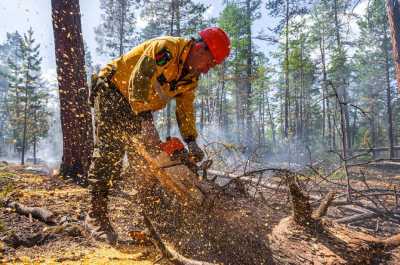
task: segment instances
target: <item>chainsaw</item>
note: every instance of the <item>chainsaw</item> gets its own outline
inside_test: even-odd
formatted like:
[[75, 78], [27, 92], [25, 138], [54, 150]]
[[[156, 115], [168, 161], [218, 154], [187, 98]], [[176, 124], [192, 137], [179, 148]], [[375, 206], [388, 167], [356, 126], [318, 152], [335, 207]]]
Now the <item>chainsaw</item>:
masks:
[[201, 180], [207, 177], [207, 171], [212, 165], [213, 161], [210, 159], [204, 161], [199, 165], [195, 162], [193, 157], [190, 154], [180, 139], [176, 137], [167, 137], [165, 142], [161, 143], [160, 146], [161, 150], [168, 154], [170, 156], [171, 160], [175, 162], [164, 166], [161, 168], [167, 168], [179, 165], [184, 165], [188, 167], [192, 172], [198, 176]]
[[[152, 146], [146, 146], [144, 143], [147, 139], [137, 138], [133, 138], [133, 144], [138, 152], [148, 163], [151, 175], [157, 178], [161, 185], [169, 191], [177, 195], [185, 206], [194, 207], [202, 206], [206, 196], [200, 187], [203, 179], [206, 179], [207, 169], [211, 166], [212, 162], [211, 160], [206, 160], [198, 166], [179, 138], [173, 137], [168, 137], [165, 142], [162, 143], [156, 147]], [[199, 173], [203, 171], [201, 175]]]

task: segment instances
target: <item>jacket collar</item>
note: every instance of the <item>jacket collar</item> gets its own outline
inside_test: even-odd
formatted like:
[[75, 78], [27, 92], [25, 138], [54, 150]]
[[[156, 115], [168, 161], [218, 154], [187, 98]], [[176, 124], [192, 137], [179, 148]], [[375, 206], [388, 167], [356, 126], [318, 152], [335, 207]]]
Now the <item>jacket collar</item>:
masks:
[[[179, 61], [178, 78], [179, 79], [180, 79], [185, 76], [181, 76], [183, 72], [184, 66], [190, 50], [193, 45], [195, 40], [193, 38], [189, 40], [183, 48], [181, 54], [180, 52]], [[190, 74], [189, 72], [188, 74]]]

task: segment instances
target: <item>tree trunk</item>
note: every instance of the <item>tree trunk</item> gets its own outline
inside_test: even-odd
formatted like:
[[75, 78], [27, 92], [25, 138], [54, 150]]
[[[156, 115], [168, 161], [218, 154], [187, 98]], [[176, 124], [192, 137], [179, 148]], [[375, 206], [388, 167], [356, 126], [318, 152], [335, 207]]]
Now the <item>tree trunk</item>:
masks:
[[[265, 126], [265, 91], [262, 91], [262, 96], [260, 104], [261, 104], [261, 125], [260, 123], [261, 131], [261, 143], [263, 146], [264, 147], [266, 143]], [[264, 87], [264, 86], [265, 85], [261, 86]]]
[[[28, 79], [27, 79], [25, 83], [25, 93], [24, 116], [23, 135], [22, 143], [21, 156], [21, 165], [24, 165], [25, 161], [25, 156], [27, 141], [27, 129], [28, 103]], [[26, 78], [28, 78], [28, 73], [27, 71], [27, 75]]]
[[349, 175], [347, 171], [349, 169], [347, 168], [348, 148], [347, 150], [348, 144], [347, 142], [348, 138], [348, 132], [346, 129], [346, 118], [345, 109], [343, 105], [343, 102], [340, 101], [340, 97], [338, 97], [340, 112], [340, 119], [341, 127], [340, 125], [342, 136], [341, 134], [342, 146], [342, 157], [344, 166], [345, 174], [346, 172], [347, 196], [347, 200], [351, 202], [351, 189]]
[[387, 11], [389, 24], [391, 32], [392, 47], [393, 51], [393, 55], [396, 71], [397, 87], [399, 94], [400, 92], [400, 4], [398, 0], [387, 0]]
[[[329, 147], [331, 150], [335, 150], [334, 129], [332, 125], [332, 116], [330, 110], [330, 97], [327, 84], [328, 84], [327, 75], [325, 55], [325, 40], [324, 36], [325, 32], [323, 28], [322, 30], [320, 40], [320, 47], [321, 59], [323, 75], [323, 103], [325, 111], [324, 110], [324, 115], [327, 119], [328, 133], [328, 139]], [[325, 129], [325, 118], [323, 122], [323, 126]]]
[[352, 131], [351, 129], [352, 133], [352, 142], [354, 143], [356, 140], [357, 124], [358, 114], [357, 116], [357, 111], [354, 111], [353, 118]]
[[38, 137], [34, 136], [33, 143], [33, 163], [36, 164], [37, 164], [37, 138]]
[[[340, 107], [343, 108], [344, 114], [344, 120], [345, 132], [347, 139], [346, 138], [347, 149], [350, 150], [352, 145], [351, 141], [351, 137], [350, 118], [348, 107], [348, 94], [346, 84], [347, 82], [344, 76], [342, 78], [342, 83], [339, 89], [340, 93], [340, 100], [343, 104], [344, 105]], [[334, 10], [335, 28], [337, 47], [339, 53], [344, 53], [342, 45], [340, 31], [341, 27], [338, 14], [338, 0], [334, 0]], [[342, 62], [340, 74], [343, 75], [344, 73], [344, 59]]]
[[121, 17], [117, 18], [120, 20], [119, 31], [119, 56], [122, 56], [124, 52], [124, 44], [125, 30], [124, 26], [125, 22], [127, 5], [126, 0], [120, 0], [120, 12], [119, 16]]
[[301, 39], [300, 64], [300, 96], [298, 100], [299, 102], [299, 109], [300, 113], [299, 118], [299, 135], [302, 143], [304, 142], [305, 136], [305, 126], [304, 122], [306, 119], [306, 109], [307, 107], [305, 103], [305, 91], [304, 68], [304, 39], [303, 35], [301, 35]]
[[220, 94], [220, 98], [218, 106], [218, 122], [219, 128], [223, 128], [223, 124], [224, 118], [223, 119], [224, 111], [223, 113], [224, 108], [225, 90], [225, 63], [223, 63], [220, 68], [220, 75], [221, 73], [220, 79], [220, 83], [221, 89]]
[[61, 175], [70, 177], [78, 181], [86, 182], [87, 174], [90, 162], [91, 153], [93, 148], [93, 140], [91, 116], [90, 109], [87, 103], [88, 93], [86, 78], [84, 58], [84, 50], [81, 26], [79, 0], [73, 0], [67, 1], [59, 0], [52, 0], [52, 8], [53, 26], [55, 45], [55, 50], [59, 88], [61, 116], [61, 123], [63, 135], [63, 153], [62, 162], [60, 170]]
[[326, 92], [326, 73], [325, 62], [324, 43], [324, 37], [322, 33], [320, 31], [319, 41], [319, 45], [321, 57], [321, 60], [323, 68], [323, 73], [322, 92], [322, 106], [323, 110], [322, 117], [322, 139], [325, 140], [326, 131], [327, 111], [327, 104], [328, 96]]
[[[37, 164], [37, 138], [38, 138], [35, 131], [33, 135], [33, 163], [36, 164]], [[36, 108], [34, 108], [33, 112], [34, 122], [34, 126], [36, 130], [37, 125], [38, 127], [37, 120], [37, 112]]]
[[285, 44], [285, 86], [284, 107], [284, 137], [288, 139], [289, 121], [289, 88], [290, 90], [289, 83], [289, 0], [286, 0], [286, 23]]
[[273, 149], [275, 148], [277, 143], [276, 140], [276, 132], [274, 120], [272, 115], [272, 111], [270, 105], [268, 96], [267, 94], [265, 98], [266, 102], [268, 115], [272, 133], [272, 145]]
[[[236, 131], [235, 136], [236, 134], [236, 139], [237, 143], [240, 143], [242, 138], [242, 131], [243, 127], [242, 126], [241, 127], [243, 118], [241, 114], [242, 114], [242, 98], [241, 100], [242, 95], [242, 91], [241, 86], [239, 81], [240, 77], [240, 71], [239, 67], [236, 62], [234, 68], [235, 98], [235, 103]], [[238, 49], [236, 49], [235, 52], [235, 57], [239, 56], [238, 55]]]
[[394, 158], [394, 151], [393, 147], [394, 145], [393, 124], [392, 100], [390, 81], [389, 61], [389, 57], [388, 50], [389, 40], [387, 34], [387, 26], [388, 25], [384, 24], [384, 41], [382, 47], [385, 59], [385, 72], [386, 94], [386, 103], [387, 109], [388, 129], [389, 151], [389, 158], [392, 159]]
[[205, 111], [204, 97], [202, 97], [201, 100], [201, 108], [200, 123], [200, 131], [203, 132], [205, 117], [204, 113]]
[[246, 75], [247, 75], [246, 88], [246, 139], [247, 139], [246, 144], [252, 150], [253, 137], [252, 128], [252, 108], [251, 110], [252, 86], [251, 80], [252, 78], [252, 56], [253, 58], [252, 49], [252, 32], [251, 27], [252, 23], [251, 12], [250, 0], [246, 0], [247, 25], [247, 50]]

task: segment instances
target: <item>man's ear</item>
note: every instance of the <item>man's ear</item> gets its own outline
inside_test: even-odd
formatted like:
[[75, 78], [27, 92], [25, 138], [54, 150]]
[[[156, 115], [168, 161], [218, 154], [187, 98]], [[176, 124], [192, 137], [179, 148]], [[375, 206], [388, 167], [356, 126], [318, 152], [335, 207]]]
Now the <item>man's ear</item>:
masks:
[[204, 48], [204, 44], [201, 42], [196, 42], [194, 45], [193, 50], [197, 51], [203, 49]]

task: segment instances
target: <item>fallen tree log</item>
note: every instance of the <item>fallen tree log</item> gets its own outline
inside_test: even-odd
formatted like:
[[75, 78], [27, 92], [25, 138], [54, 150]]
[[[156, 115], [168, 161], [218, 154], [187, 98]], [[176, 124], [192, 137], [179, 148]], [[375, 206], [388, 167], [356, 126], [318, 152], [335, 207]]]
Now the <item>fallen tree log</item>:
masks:
[[346, 224], [362, 220], [367, 220], [373, 218], [377, 216], [375, 213], [369, 212], [367, 213], [363, 213], [350, 216], [341, 218], [334, 221], [341, 224]]
[[6, 243], [6, 244], [13, 248], [24, 247], [28, 247], [39, 246], [45, 244], [54, 239], [59, 235], [67, 235], [73, 237], [82, 236], [82, 229], [79, 225], [75, 224], [66, 224], [52, 227], [44, 231], [36, 233], [32, 235], [20, 235], [13, 233], [2, 240]]
[[14, 209], [19, 214], [27, 216], [31, 216], [36, 219], [50, 225], [54, 225], [57, 224], [56, 217], [54, 213], [44, 208], [38, 207], [33, 207], [27, 206], [21, 203], [15, 202], [7, 202], [5, 206]]

